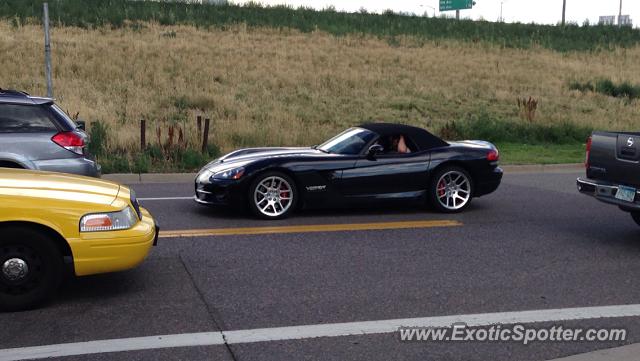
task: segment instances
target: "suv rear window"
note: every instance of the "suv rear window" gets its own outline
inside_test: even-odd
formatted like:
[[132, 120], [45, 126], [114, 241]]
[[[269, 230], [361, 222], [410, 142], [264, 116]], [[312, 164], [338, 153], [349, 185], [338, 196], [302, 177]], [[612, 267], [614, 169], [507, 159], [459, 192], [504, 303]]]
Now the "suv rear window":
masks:
[[51, 104], [49, 107], [57, 117], [58, 121], [58, 124], [65, 130], [69, 131], [73, 130], [77, 128], [77, 124], [58, 106], [55, 104]]
[[58, 131], [51, 118], [51, 114], [41, 106], [10, 104], [0, 104], [0, 133], [28, 133]]

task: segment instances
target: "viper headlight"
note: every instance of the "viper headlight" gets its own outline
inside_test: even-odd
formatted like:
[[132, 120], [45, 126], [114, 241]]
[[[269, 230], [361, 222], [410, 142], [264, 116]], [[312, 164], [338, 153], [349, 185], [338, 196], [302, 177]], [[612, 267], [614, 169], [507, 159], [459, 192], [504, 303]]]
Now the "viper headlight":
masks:
[[218, 172], [213, 175], [214, 180], [215, 179], [221, 179], [230, 180], [228, 179], [236, 180], [242, 177], [245, 171], [245, 168], [241, 167], [237, 167], [237, 168], [230, 169]]
[[80, 232], [87, 232], [112, 231], [119, 230], [125, 230], [131, 228], [137, 223], [138, 219], [135, 213], [130, 207], [126, 207], [123, 210], [116, 212], [89, 214], [82, 217], [80, 221]]

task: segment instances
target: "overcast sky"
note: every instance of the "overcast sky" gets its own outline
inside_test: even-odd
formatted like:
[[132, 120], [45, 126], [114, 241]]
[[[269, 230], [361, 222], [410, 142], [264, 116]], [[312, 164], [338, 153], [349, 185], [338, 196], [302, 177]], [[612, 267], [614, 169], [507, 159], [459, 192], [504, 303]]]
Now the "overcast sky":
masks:
[[[476, 19], [483, 18], [494, 22], [499, 18], [501, 2], [503, 2], [503, 15], [506, 22], [530, 22], [554, 24], [560, 21], [562, 9], [562, 0], [475, 0], [478, 4], [471, 10], [465, 10], [461, 12], [461, 16]], [[363, 7], [372, 12], [380, 12], [386, 9], [391, 9], [397, 12], [412, 12], [420, 15], [427, 11], [431, 17], [434, 12], [432, 8], [436, 8], [436, 16], [441, 14], [437, 11], [439, 0], [345, 0], [259, 0], [256, 1], [266, 5], [287, 4], [295, 7], [304, 6], [320, 9], [332, 5], [339, 10], [354, 12]], [[619, 8], [619, 0], [567, 0], [567, 20], [582, 24], [586, 18], [592, 23], [597, 23], [599, 15], [617, 15]], [[640, 0], [623, 0], [622, 9], [623, 15], [630, 15], [634, 21], [634, 26], [640, 25]], [[236, 0], [231, 2], [241, 4], [247, 2], [247, 0]], [[454, 11], [446, 14], [455, 15]]]

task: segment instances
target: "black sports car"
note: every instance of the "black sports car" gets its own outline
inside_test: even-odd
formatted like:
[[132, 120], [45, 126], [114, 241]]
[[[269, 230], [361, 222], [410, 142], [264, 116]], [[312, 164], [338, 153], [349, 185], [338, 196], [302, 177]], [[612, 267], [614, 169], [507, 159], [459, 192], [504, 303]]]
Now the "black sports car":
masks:
[[426, 201], [442, 212], [458, 212], [467, 207], [472, 199], [495, 191], [501, 182], [502, 171], [498, 166], [499, 152], [493, 144], [483, 141], [447, 142], [420, 128], [395, 124], [371, 123], [348, 129], [318, 146], [302, 148], [255, 148], [236, 150], [208, 164], [197, 174], [194, 201], [205, 205], [248, 206], [257, 216], [267, 219], [277, 219], [289, 216], [297, 207], [339, 207], [386, 200], [411, 200]]

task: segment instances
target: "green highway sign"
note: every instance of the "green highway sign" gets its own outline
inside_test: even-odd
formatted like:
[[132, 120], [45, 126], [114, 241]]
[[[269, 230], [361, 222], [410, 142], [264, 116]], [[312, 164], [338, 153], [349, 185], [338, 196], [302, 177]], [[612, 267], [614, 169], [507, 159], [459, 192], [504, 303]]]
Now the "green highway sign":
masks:
[[473, 0], [440, 0], [439, 5], [439, 11], [449, 11], [454, 10], [471, 9], [473, 6]]

